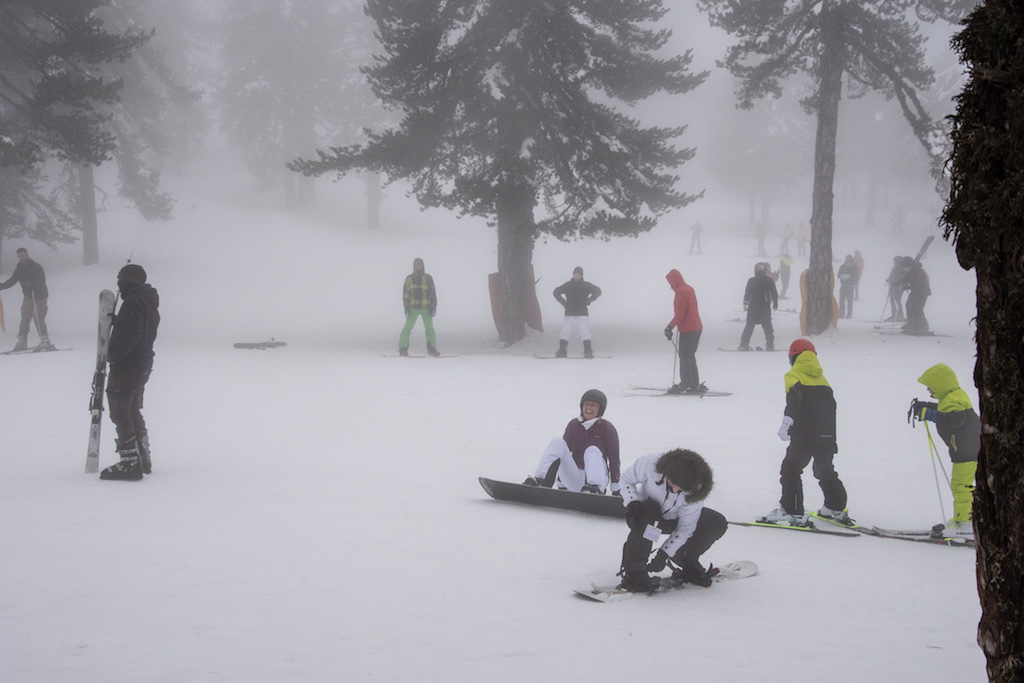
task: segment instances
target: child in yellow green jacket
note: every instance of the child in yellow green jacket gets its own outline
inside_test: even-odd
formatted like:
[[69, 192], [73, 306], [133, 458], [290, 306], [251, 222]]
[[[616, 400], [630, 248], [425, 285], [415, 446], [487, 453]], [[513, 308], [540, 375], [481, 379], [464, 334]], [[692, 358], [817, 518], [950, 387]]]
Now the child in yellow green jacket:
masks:
[[912, 403], [909, 417], [914, 420], [935, 422], [939, 435], [947, 445], [952, 464], [951, 486], [954, 502], [954, 516], [944, 525], [938, 525], [935, 531], [946, 537], [974, 537], [971, 516], [978, 454], [980, 450], [981, 422], [966, 392], [960, 388], [956, 374], [949, 366], [940, 363], [931, 367], [922, 374], [918, 381], [927, 387], [937, 402], [923, 402], [915, 399]]

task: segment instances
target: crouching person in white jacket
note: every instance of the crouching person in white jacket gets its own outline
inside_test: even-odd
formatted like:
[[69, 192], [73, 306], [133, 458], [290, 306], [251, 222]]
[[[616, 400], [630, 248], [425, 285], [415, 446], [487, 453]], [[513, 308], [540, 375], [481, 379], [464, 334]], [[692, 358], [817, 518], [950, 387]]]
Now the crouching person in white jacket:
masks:
[[[713, 487], [712, 469], [698, 453], [684, 449], [676, 449], [662, 454], [652, 454], [640, 458], [621, 474], [620, 482], [629, 534], [623, 548], [621, 572], [623, 589], [633, 592], [651, 593], [657, 589], [658, 579], [649, 575], [664, 570], [670, 559], [674, 567], [673, 576], [688, 582], [707, 587], [717, 570], [710, 568], [705, 570], [698, 560], [726, 531], [727, 521], [721, 513], [703, 506]], [[668, 534], [654, 558], [649, 560], [653, 544], [663, 534]]]

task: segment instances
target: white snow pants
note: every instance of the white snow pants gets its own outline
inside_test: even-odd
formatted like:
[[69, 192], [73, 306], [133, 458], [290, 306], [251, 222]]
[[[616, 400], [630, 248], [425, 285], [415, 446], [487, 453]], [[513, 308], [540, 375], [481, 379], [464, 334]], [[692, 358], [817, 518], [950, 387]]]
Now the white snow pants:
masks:
[[589, 316], [565, 316], [560, 339], [567, 341], [571, 339], [572, 333], [575, 329], [581, 340], [591, 340], [591, 334], [589, 324]]
[[560, 461], [557, 478], [568, 491], [580, 492], [584, 484], [593, 484], [604, 490], [608, 487], [609, 477], [602, 451], [597, 446], [590, 446], [584, 452], [584, 468], [580, 469], [577, 465], [567, 444], [563, 438], [559, 437], [552, 440], [545, 451], [534, 475], [538, 480], [545, 477], [551, 465], [556, 461]]

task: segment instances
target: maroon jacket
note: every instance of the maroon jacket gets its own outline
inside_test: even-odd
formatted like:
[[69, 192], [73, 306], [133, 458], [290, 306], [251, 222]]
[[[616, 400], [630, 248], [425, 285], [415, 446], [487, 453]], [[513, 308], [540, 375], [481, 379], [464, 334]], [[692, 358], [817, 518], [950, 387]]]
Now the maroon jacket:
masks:
[[665, 277], [675, 292], [674, 305], [674, 317], [669, 325], [677, 328], [680, 333], [702, 330], [702, 324], [700, 319], [696, 297], [693, 288], [686, 284], [680, 272], [676, 269], [672, 269]]
[[597, 422], [588, 430], [578, 418], [573, 418], [566, 427], [563, 437], [571, 452], [575, 463], [580, 469], [584, 469], [584, 452], [588, 447], [595, 446], [600, 449], [608, 466], [611, 483], [618, 483], [620, 474], [619, 440], [617, 432], [612, 423], [602, 418], [598, 418]]

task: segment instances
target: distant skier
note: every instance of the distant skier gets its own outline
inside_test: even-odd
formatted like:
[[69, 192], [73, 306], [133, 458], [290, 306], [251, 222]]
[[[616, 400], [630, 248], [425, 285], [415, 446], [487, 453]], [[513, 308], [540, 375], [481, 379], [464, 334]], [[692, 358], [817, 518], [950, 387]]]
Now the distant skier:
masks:
[[705, 393], [708, 389], [700, 381], [695, 355], [702, 331], [702, 325], [699, 314], [697, 300], [693, 288], [686, 284], [679, 270], [673, 269], [665, 276], [675, 293], [673, 305], [674, 317], [664, 330], [665, 336], [671, 342], [673, 338], [673, 327], [679, 330], [679, 339], [677, 348], [680, 364], [680, 382], [669, 389], [669, 393]]
[[902, 332], [913, 335], [927, 334], [931, 329], [923, 311], [928, 298], [931, 293], [929, 276], [920, 262], [906, 255], [903, 259], [903, 276], [898, 284], [909, 291], [905, 305], [907, 322], [902, 328]]
[[533, 476], [527, 477], [524, 485], [551, 487], [557, 482], [569, 491], [603, 494], [609, 485], [614, 496], [620, 493], [620, 477], [619, 437], [612, 423], [602, 418], [608, 405], [605, 393], [592, 388], [583, 394], [580, 401], [580, 416], [569, 421], [562, 437], [551, 440], [544, 452]]
[[[657, 579], [649, 575], [665, 569], [670, 560], [674, 565], [673, 576], [693, 584], [709, 587], [717, 570], [703, 567], [699, 559], [727, 530], [727, 522], [722, 514], [703, 505], [714, 486], [712, 470], [700, 455], [690, 450], [676, 449], [662, 454], [651, 454], [640, 458], [622, 473], [622, 494], [629, 534], [623, 548], [621, 567], [622, 588], [630, 592], [653, 593], [658, 587]], [[668, 534], [653, 559], [649, 559], [653, 543], [659, 534]]]
[[902, 299], [904, 289], [902, 283], [904, 274], [903, 267], [903, 257], [896, 255], [893, 259], [893, 266], [889, 275], [885, 282], [888, 286], [888, 300], [890, 305], [891, 315], [883, 322], [905, 322], [905, 318]]
[[696, 253], [698, 255], [702, 253], [701, 245], [701, 241], [703, 229], [699, 220], [690, 228], [691, 234], [691, 240], [689, 253], [692, 254]]
[[819, 510], [820, 515], [847, 524], [852, 523], [847, 510], [847, 492], [833, 466], [834, 455], [838, 450], [836, 438], [836, 405], [832, 390], [824, 375], [813, 345], [808, 339], [797, 339], [790, 345], [789, 358], [791, 369], [785, 374], [786, 404], [783, 421], [778, 433], [780, 438], [789, 443], [781, 468], [782, 495], [779, 506], [759, 521], [795, 525], [806, 525], [802, 481], [803, 470], [813, 461], [812, 473], [818, 481], [824, 495], [824, 506]]
[[778, 295], [775, 284], [768, 276], [766, 264], [758, 262], [755, 266], [754, 276], [748, 279], [744, 292], [743, 307], [747, 314], [746, 324], [741, 335], [739, 350], [744, 351], [751, 351], [749, 344], [755, 325], [761, 325], [764, 331], [766, 339], [766, 348], [769, 352], [774, 350], [774, 334], [772, 322], [771, 311], [778, 309]]
[[798, 255], [802, 256], [806, 255], [806, 247], [808, 239], [808, 233], [803, 223], [801, 223], [796, 234], [798, 250]]
[[425, 272], [423, 258], [414, 258], [413, 273], [407, 276], [403, 285], [403, 303], [406, 322], [400, 334], [399, 356], [407, 356], [411, 333], [418, 317], [423, 319], [428, 354], [433, 357], [441, 356], [436, 347], [436, 337], [433, 324], [433, 318], [436, 314], [437, 302], [436, 291], [432, 277]]
[[21, 310], [21, 318], [16, 345], [11, 351], [23, 351], [28, 349], [27, 340], [31, 322], [34, 320], [40, 340], [34, 351], [50, 351], [55, 350], [49, 339], [46, 323], [48, 292], [44, 270], [42, 266], [30, 258], [27, 250], [23, 247], [17, 249], [18, 263], [11, 277], [0, 285], [0, 290], [12, 287], [17, 283], [21, 284], [23, 295]]
[[757, 256], [768, 256], [767, 252], [765, 248], [765, 243], [768, 233], [768, 227], [765, 221], [758, 221], [756, 225], [757, 249], [758, 249]]
[[940, 363], [926, 370], [917, 381], [927, 387], [932, 397], [938, 399], [938, 403], [913, 400], [908, 415], [908, 422], [928, 420], [935, 423], [939, 434], [947, 446], [952, 463], [951, 487], [954, 503], [954, 514], [951, 519], [933, 529], [933, 533], [944, 538], [974, 538], [972, 523], [972, 508], [977, 462], [980, 449], [981, 423], [966, 392], [960, 387], [956, 374], [949, 366]]
[[574, 329], [583, 342], [585, 358], [593, 358], [588, 306], [602, 294], [601, 289], [592, 283], [585, 281], [583, 277], [584, 272], [582, 267], [578, 266], [574, 269], [572, 279], [554, 289], [553, 296], [564, 308], [564, 320], [558, 349], [555, 355], [559, 358], [565, 358], [572, 333]]
[[855, 291], [859, 281], [859, 271], [852, 255], [847, 255], [843, 264], [838, 268], [837, 277], [840, 283], [839, 296], [839, 317], [848, 319], [852, 317], [853, 301], [855, 297]]
[[790, 281], [791, 273], [791, 269], [794, 259], [788, 252], [784, 252], [780, 257], [779, 269], [780, 279], [782, 286], [782, 290], [779, 294], [779, 299], [787, 299], [787, 293]]
[[154, 352], [153, 348], [160, 320], [158, 291], [148, 283], [145, 270], [138, 264], [129, 264], [120, 270], [116, 282], [123, 302], [115, 317], [108, 345], [107, 357], [110, 365], [106, 391], [110, 417], [116, 428], [116, 446], [120, 462], [101, 471], [100, 478], [110, 480], [141, 480], [144, 474], [151, 474], [152, 468], [148, 432], [142, 413], [144, 391], [153, 367]]

